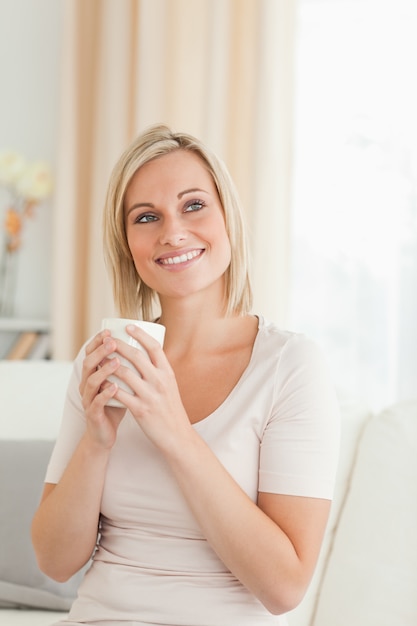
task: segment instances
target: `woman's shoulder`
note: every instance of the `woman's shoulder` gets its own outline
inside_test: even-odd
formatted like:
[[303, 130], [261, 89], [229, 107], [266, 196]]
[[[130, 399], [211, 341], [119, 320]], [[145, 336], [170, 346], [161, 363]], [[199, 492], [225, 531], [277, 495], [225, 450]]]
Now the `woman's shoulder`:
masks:
[[265, 342], [272, 342], [276, 345], [298, 344], [311, 343], [312, 341], [308, 336], [303, 333], [283, 328], [274, 322], [261, 315], [255, 315], [258, 319], [258, 337]]
[[304, 333], [292, 330], [284, 329], [261, 315], [257, 315], [258, 319], [258, 338], [257, 336], [258, 351], [263, 353], [265, 358], [268, 353], [280, 361], [283, 360], [293, 362], [304, 362], [308, 360], [323, 360], [323, 353], [316, 341]]

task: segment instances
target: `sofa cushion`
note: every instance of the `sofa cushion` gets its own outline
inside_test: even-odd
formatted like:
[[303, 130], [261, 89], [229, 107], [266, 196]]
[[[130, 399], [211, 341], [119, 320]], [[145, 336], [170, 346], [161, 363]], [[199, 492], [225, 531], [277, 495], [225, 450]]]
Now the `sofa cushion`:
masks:
[[0, 440], [0, 607], [30, 607], [57, 610], [68, 610], [75, 596], [83, 571], [65, 583], [56, 583], [43, 574], [38, 568], [31, 542], [30, 531], [31, 521], [41, 495], [46, 468], [53, 445], [53, 441], [37, 440]]
[[31, 609], [21, 610], [0, 608], [0, 624], [3, 626], [52, 626], [58, 622], [67, 619], [67, 614], [62, 612], [58, 612], [47, 610]]
[[401, 403], [371, 419], [367, 424], [361, 442], [349, 492], [340, 519], [331, 555], [324, 577], [314, 622], [315, 626], [392, 626], [415, 626], [417, 622], [417, 599], [416, 588], [417, 552], [417, 401]]

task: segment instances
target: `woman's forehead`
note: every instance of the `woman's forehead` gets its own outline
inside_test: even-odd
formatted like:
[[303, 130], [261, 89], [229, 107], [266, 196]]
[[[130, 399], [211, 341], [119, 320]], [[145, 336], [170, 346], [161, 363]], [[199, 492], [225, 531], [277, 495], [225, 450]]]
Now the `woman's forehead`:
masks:
[[211, 173], [208, 169], [206, 163], [195, 153], [188, 150], [179, 149], [155, 158], [149, 161], [136, 170], [127, 187], [125, 197], [127, 201], [131, 195], [145, 194], [159, 195], [167, 190], [178, 195], [189, 189], [200, 189], [208, 193], [219, 195]]

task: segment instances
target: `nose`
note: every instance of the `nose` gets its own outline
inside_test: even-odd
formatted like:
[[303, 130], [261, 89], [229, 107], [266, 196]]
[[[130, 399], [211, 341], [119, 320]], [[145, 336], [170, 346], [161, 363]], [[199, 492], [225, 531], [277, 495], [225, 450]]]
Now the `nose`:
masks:
[[160, 243], [163, 245], [169, 245], [177, 247], [186, 240], [187, 235], [181, 220], [178, 216], [166, 216], [163, 221], [162, 226], [160, 237]]

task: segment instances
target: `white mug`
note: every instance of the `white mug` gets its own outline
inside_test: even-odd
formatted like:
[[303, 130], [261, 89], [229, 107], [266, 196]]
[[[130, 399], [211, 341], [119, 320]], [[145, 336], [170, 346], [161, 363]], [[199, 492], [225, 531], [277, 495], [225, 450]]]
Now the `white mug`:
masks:
[[[112, 337], [123, 341], [129, 345], [134, 347], [140, 350], [146, 354], [146, 351], [140, 343], [126, 332], [126, 326], [130, 324], [137, 326], [146, 332], [155, 339], [163, 346], [165, 331], [165, 327], [156, 323], [133, 319], [117, 318], [104, 318], [102, 321], [102, 330], [106, 329], [110, 330]], [[133, 395], [132, 389], [113, 374], [107, 378], [110, 382], [114, 382], [122, 389]], [[137, 373], [137, 371], [131, 363], [131, 362], [117, 354], [121, 364], [131, 369]], [[123, 404], [114, 398], [111, 398], [107, 403], [108, 406], [121, 407], [125, 408]], [[116, 356], [116, 353], [111, 353], [110, 358]]]

